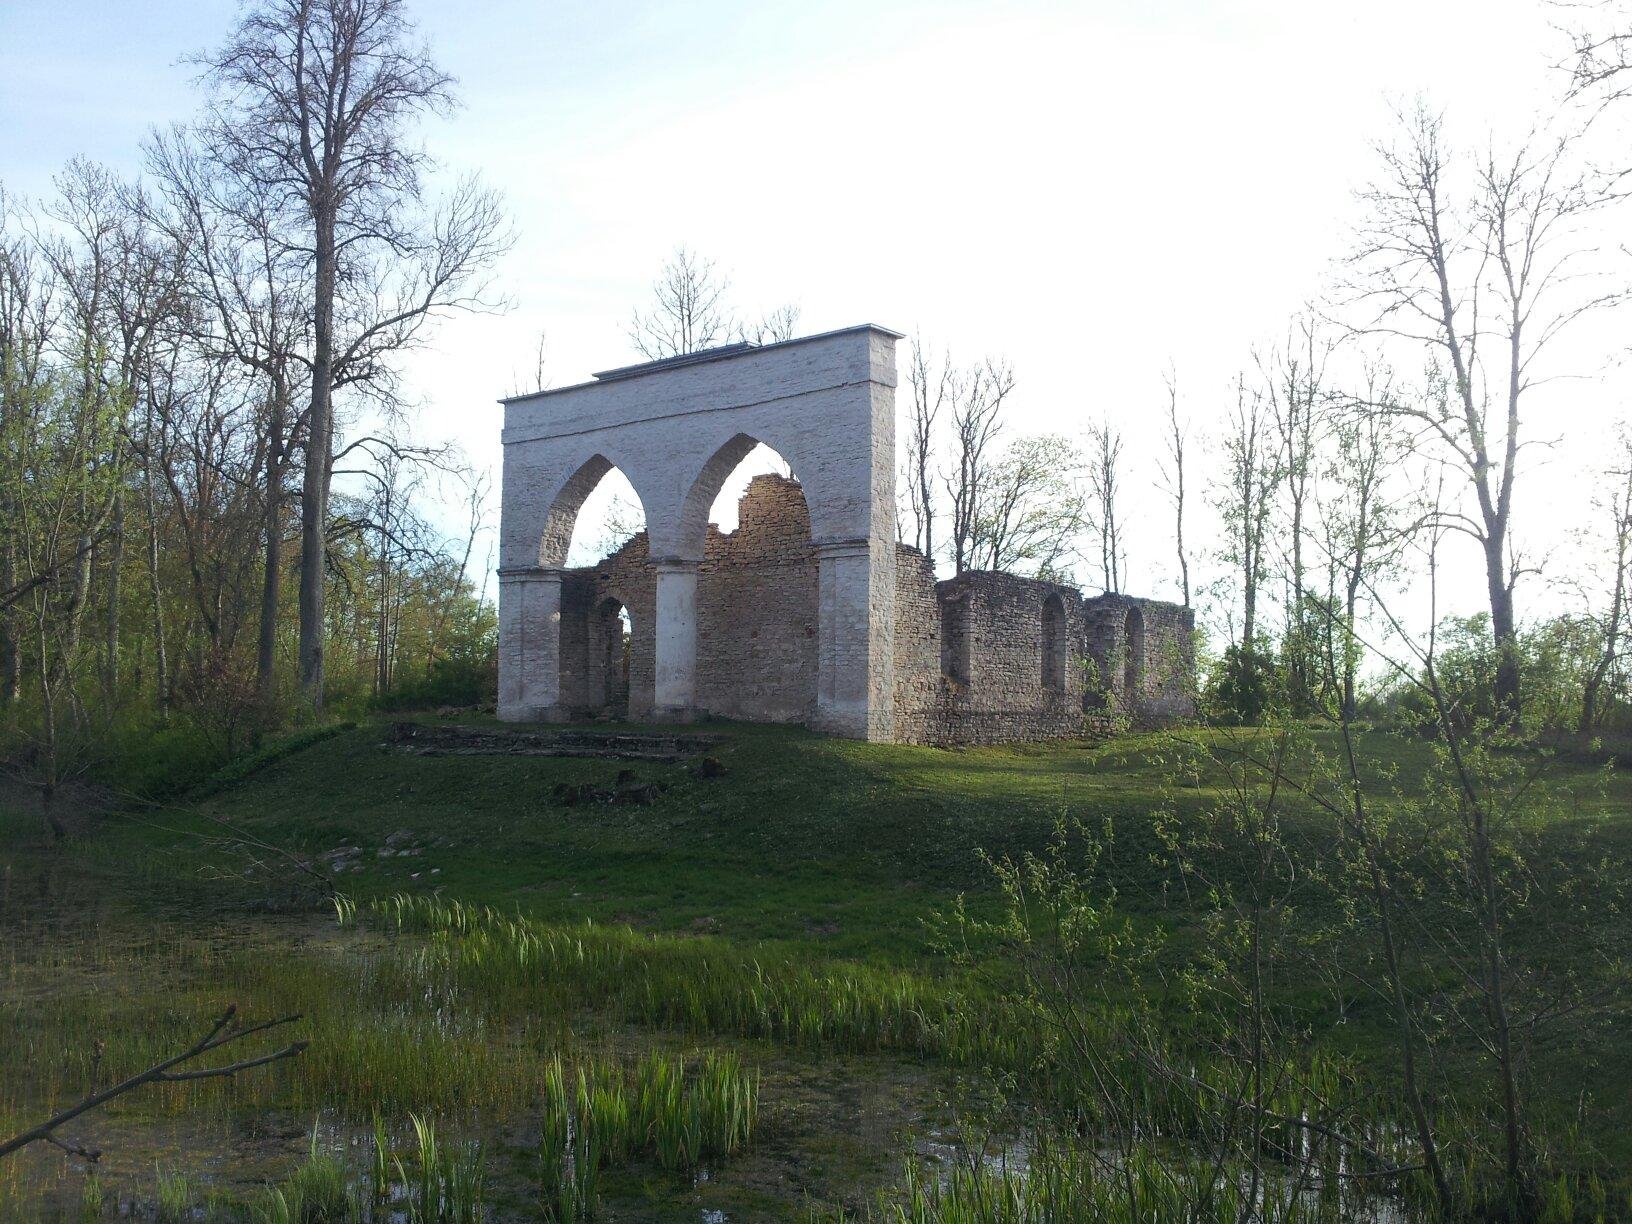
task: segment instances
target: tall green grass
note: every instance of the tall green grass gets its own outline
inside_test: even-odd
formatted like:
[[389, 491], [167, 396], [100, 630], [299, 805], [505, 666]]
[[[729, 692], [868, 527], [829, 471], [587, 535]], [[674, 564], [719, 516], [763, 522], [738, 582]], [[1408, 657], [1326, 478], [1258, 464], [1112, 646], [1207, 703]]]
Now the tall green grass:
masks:
[[[1086, 1130], [1102, 1123], [1088, 1085], [1059, 1073], [1061, 1035], [1027, 998], [956, 979], [855, 965], [772, 960], [715, 940], [644, 935], [626, 927], [553, 924], [425, 895], [398, 895], [359, 907], [340, 902], [341, 921], [383, 922], [389, 930], [425, 936], [416, 964], [425, 975], [422, 990], [434, 981], [500, 1015], [575, 1006], [639, 1024], [710, 1036], [726, 1034], [859, 1053], [902, 1053], [996, 1071], [1017, 1078], [1029, 1097]], [[1204, 1045], [1167, 1051], [1166, 1063], [1185, 1069], [1187, 1081], [1160, 1072], [1126, 1048], [1127, 1019], [1108, 1006], [1100, 1017], [1098, 1039], [1146, 1133], [1173, 1139], [1205, 1135], [1217, 1124], [1215, 1103], [1236, 1093], [1235, 1069], [1210, 1060]], [[1319, 1054], [1294, 1074], [1265, 1076], [1279, 1086], [1261, 1103], [1266, 1112], [1296, 1119], [1317, 1100], [1329, 1103], [1354, 1090], [1352, 1069]], [[1266, 1139], [1290, 1143], [1294, 1137], [1271, 1134]]]
[[[1313, 1188], [1292, 1176], [1273, 1178], [1251, 1194], [1240, 1179], [1219, 1180], [1203, 1162], [1190, 1165], [1143, 1145], [1124, 1159], [1046, 1145], [1032, 1152], [1022, 1164], [964, 1162], [940, 1169], [909, 1163], [900, 1190], [882, 1199], [860, 1217], [870, 1224], [1148, 1224], [1171, 1221], [1187, 1224], [1328, 1224], [1373, 1215], [1379, 1203], [1355, 1192]], [[818, 1210], [809, 1213], [808, 1224], [853, 1224], [856, 1216]]]
[[599, 1170], [647, 1155], [669, 1171], [687, 1171], [734, 1154], [750, 1142], [758, 1117], [759, 1077], [732, 1054], [708, 1053], [695, 1073], [688, 1076], [685, 1061], [653, 1052], [630, 1068], [602, 1060], [580, 1065], [572, 1075], [558, 1058], [544, 1073], [540, 1154], [540, 1195], [546, 1214], [563, 1222], [587, 1218], [594, 1213]]
[[632, 1022], [700, 1034], [765, 1038], [800, 1047], [825, 1046], [849, 1052], [900, 1052], [966, 1061], [1014, 1062], [1021, 1057], [1028, 1037], [1015, 1027], [1024, 1018], [993, 997], [974, 998], [945, 979], [862, 965], [768, 959], [714, 939], [646, 936], [629, 928], [588, 924], [556, 925], [431, 896], [400, 894], [360, 908], [344, 900], [337, 906], [342, 919], [384, 921], [393, 930], [427, 935], [426, 969], [435, 961], [461, 992], [503, 1012], [540, 1000], [604, 1012]]

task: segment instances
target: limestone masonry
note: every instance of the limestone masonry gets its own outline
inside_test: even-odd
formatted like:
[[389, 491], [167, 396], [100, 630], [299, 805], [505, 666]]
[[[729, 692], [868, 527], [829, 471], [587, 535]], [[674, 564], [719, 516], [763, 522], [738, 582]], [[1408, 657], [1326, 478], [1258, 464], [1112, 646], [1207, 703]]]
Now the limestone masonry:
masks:
[[[895, 539], [894, 332], [868, 325], [771, 345], [738, 345], [602, 373], [594, 382], [505, 401], [500, 587], [500, 716], [512, 722], [606, 716], [677, 721], [707, 714], [755, 721], [799, 723], [854, 738], [926, 744], [973, 744], [1072, 736], [1121, 714], [1138, 725], [1169, 721], [1193, 713], [1192, 614], [1177, 605], [1116, 595], [1085, 597], [1074, 588], [998, 572], [969, 572], [937, 583], [930, 560]], [[614, 465], [630, 480], [645, 508], [649, 528], [593, 568], [564, 568], [574, 521], [587, 495]], [[740, 502], [738, 530], [726, 535], [707, 522], [708, 511], [735, 466], [761, 441], [781, 453], [799, 478], [756, 476]]]

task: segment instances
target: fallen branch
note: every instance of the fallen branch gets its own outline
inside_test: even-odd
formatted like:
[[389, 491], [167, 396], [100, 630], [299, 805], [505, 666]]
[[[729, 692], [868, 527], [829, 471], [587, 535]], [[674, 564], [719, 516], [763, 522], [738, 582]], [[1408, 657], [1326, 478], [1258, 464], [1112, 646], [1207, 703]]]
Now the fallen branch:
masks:
[[83, 1114], [148, 1083], [171, 1082], [231, 1077], [242, 1071], [290, 1058], [304, 1051], [310, 1043], [301, 1040], [269, 1053], [220, 1066], [173, 1071], [176, 1067], [256, 1033], [298, 1021], [301, 1017], [297, 1014], [242, 1028], [232, 1028], [238, 1010], [233, 1003], [218, 1018], [209, 1032], [182, 1052], [100, 1092], [93, 1093], [82, 1101], [34, 1127], [0, 1143], [0, 1159], [34, 1142], [45, 1141], [94, 1163], [102, 1154], [54, 1135], [57, 1128]]

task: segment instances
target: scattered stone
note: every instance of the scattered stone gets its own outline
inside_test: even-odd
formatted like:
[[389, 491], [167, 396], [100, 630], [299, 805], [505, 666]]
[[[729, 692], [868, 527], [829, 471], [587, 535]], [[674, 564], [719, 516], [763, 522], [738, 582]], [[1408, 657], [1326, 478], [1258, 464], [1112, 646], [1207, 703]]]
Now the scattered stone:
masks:
[[720, 778], [726, 776], [728, 770], [718, 758], [713, 756], [704, 756], [691, 771], [694, 776], [700, 779], [709, 780]]
[[659, 783], [649, 783], [619, 790], [616, 795], [616, 802], [629, 805], [648, 806], [654, 803], [666, 787]]
[[639, 783], [632, 771], [622, 770], [618, 775], [613, 788], [599, 787], [591, 783], [559, 783], [551, 790], [555, 799], [565, 807], [592, 803], [649, 806], [668, 789], [667, 783], [658, 782]]
[[434, 725], [400, 721], [391, 727], [385, 745], [413, 755], [490, 755], [543, 756], [676, 763], [718, 745], [720, 736], [679, 732], [669, 733], [637, 733], [574, 729], [523, 732], [468, 725]]

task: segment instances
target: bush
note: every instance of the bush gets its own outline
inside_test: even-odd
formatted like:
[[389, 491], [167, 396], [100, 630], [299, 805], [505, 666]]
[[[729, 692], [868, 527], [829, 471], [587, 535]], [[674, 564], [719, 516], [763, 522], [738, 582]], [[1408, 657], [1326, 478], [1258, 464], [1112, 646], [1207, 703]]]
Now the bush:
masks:
[[387, 693], [378, 695], [370, 701], [371, 708], [387, 710], [430, 708], [441, 706], [475, 706], [489, 704], [495, 700], [497, 687], [496, 656], [490, 652], [437, 659], [424, 675], [399, 685]]
[[1204, 696], [1205, 705], [1211, 720], [1227, 725], [1258, 725], [1277, 703], [1280, 682], [1272, 647], [1266, 639], [1259, 639], [1248, 647], [1233, 644], [1226, 648], [1219, 665], [1212, 673], [1212, 682]]

